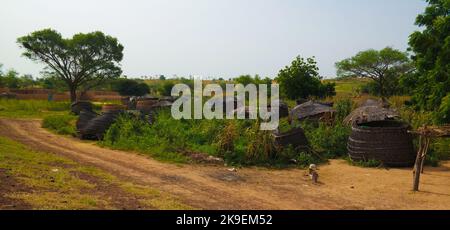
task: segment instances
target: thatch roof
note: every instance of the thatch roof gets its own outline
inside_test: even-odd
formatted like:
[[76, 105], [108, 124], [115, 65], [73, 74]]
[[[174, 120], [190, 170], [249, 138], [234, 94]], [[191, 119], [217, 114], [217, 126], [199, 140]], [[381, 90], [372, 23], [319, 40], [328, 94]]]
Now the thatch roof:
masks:
[[379, 105], [374, 105], [376, 106], [366, 106], [360, 107], [355, 110], [349, 115], [344, 119], [344, 123], [350, 125], [354, 123], [364, 123], [368, 122], [377, 121], [391, 120], [399, 117], [399, 114], [395, 110], [387, 108], [384, 108]]
[[308, 117], [311, 117], [319, 115], [323, 115], [327, 113], [334, 113], [335, 111], [332, 107], [324, 104], [312, 101], [307, 101], [309, 102], [304, 103], [293, 108], [291, 112], [290, 113], [292, 118], [296, 118], [297, 119], [302, 120]]

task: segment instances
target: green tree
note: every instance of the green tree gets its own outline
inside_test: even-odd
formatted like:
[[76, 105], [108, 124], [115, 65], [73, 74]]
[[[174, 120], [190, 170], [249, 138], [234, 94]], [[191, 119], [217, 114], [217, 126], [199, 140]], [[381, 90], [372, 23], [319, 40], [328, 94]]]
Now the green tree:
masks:
[[150, 92], [150, 88], [147, 84], [143, 82], [139, 82], [135, 80], [129, 79], [117, 79], [116, 81], [112, 83], [113, 85], [113, 90], [119, 92], [120, 95], [127, 96], [143, 96], [149, 93]]
[[64, 81], [67, 85], [69, 89], [72, 102], [77, 100], [77, 91], [81, 88], [85, 91], [102, 83], [107, 79], [115, 78], [119, 77], [122, 72], [120, 66], [120, 62], [123, 57], [123, 46], [119, 43], [117, 39], [106, 35], [101, 32], [95, 32], [86, 34], [80, 33], [75, 35], [70, 39], [63, 38], [57, 31], [50, 29], [44, 29], [19, 38], [17, 41], [20, 47], [24, 49], [23, 55], [31, 60], [43, 63], [47, 65], [47, 70]]
[[3, 86], [4, 86], [11, 89], [16, 89], [20, 88], [20, 84], [19, 73], [16, 71], [12, 69], [11, 69], [7, 71], [2, 78], [2, 82]]
[[63, 92], [67, 90], [68, 90], [67, 84], [60, 78], [54, 75], [44, 75], [44, 77], [43, 77], [38, 80], [38, 84], [43, 88], [46, 89], [50, 89], [55, 90], [59, 92]]
[[275, 80], [279, 83], [281, 93], [288, 98], [293, 100], [302, 98], [304, 99], [308, 98], [312, 96], [323, 97], [335, 95], [335, 85], [332, 83], [328, 83], [324, 84], [321, 82], [321, 78], [319, 74], [317, 64], [314, 58], [310, 58], [304, 59], [299, 56], [292, 62], [291, 66], [287, 66], [279, 72], [278, 76]]
[[[419, 15], [416, 20], [416, 25], [423, 27], [422, 31], [415, 32], [410, 36], [409, 45], [414, 53], [412, 58], [416, 66], [417, 70], [415, 85], [415, 89], [413, 100], [416, 104], [418, 108], [433, 111], [447, 107], [442, 104], [443, 98], [450, 94], [450, 0], [426, 0], [429, 4], [424, 13]], [[450, 122], [450, 116], [447, 116], [446, 122]], [[447, 112], [450, 114], [450, 108]]]
[[388, 89], [390, 84], [398, 84], [398, 79], [407, 74], [410, 74], [414, 69], [406, 53], [389, 47], [387, 47], [379, 51], [372, 49], [360, 52], [355, 56], [336, 63], [337, 73], [338, 77], [352, 77], [371, 78], [377, 85], [377, 89], [379, 90], [379, 94], [384, 97], [389, 96]]

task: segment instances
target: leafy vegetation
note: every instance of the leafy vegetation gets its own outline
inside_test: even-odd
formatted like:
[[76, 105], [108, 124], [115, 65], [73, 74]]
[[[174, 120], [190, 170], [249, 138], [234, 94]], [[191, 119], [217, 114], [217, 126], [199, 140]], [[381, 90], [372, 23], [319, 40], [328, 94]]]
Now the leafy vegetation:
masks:
[[305, 122], [303, 125], [306, 135], [313, 149], [325, 158], [330, 159], [338, 158], [347, 155], [347, 142], [352, 128], [338, 123], [334, 125], [330, 126], [322, 123], [314, 123]]
[[168, 111], [163, 111], [158, 114], [154, 125], [150, 125], [146, 122], [129, 115], [125, 115], [119, 118], [117, 122], [109, 129], [101, 145], [118, 149], [135, 151], [150, 155], [155, 158], [160, 160], [178, 163], [183, 163], [190, 160], [189, 155], [197, 153], [222, 157], [228, 164], [237, 165], [254, 165], [277, 166], [286, 166], [290, 160], [305, 156], [306, 155], [296, 151], [277, 149], [274, 143], [270, 132], [260, 130], [258, 121], [242, 120], [174, 120]]
[[384, 97], [393, 95], [399, 91], [399, 79], [404, 76], [411, 74], [414, 69], [406, 53], [401, 52], [389, 47], [387, 47], [379, 51], [371, 49], [372, 50], [363, 51], [352, 57], [336, 63], [338, 76], [343, 77], [356, 77], [372, 79], [376, 84], [370, 84], [368, 89]]
[[[435, 111], [441, 108], [449, 108], [445, 105], [449, 101], [442, 100], [449, 95], [450, 89], [450, 10], [450, 2], [447, 0], [426, 0], [429, 4], [424, 13], [419, 15], [416, 20], [416, 25], [422, 27], [422, 31], [414, 32], [410, 37], [409, 44], [414, 54], [413, 59], [417, 69], [417, 74], [415, 75], [414, 88], [414, 94], [413, 103], [419, 109], [430, 111]], [[439, 123], [445, 122], [450, 123], [450, 116], [444, 117], [440, 116]]]
[[123, 51], [124, 47], [119, 43], [117, 39], [106, 35], [99, 31], [86, 34], [80, 33], [75, 35], [70, 39], [63, 38], [57, 31], [50, 29], [43, 29], [17, 39], [17, 43], [24, 49], [23, 55], [31, 60], [40, 62], [46, 65], [49, 72], [54, 76], [56, 76], [64, 81], [69, 89], [71, 101], [73, 102], [77, 100], [77, 90], [81, 88], [84, 92], [97, 85], [104, 83], [105, 80], [116, 78], [120, 76], [122, 72], [119, 64], [123, 58]]
[[291, 64], [280, 71], [276, 80], [279, 83], [282, 95], [289, 99], [293, 100], [300, 99], [306, 99], [312, 96], [314, 96], [322, 98], [335, 95], [335, 85], [332, 83], [322, 83], [318, 72], [319, 70], [316, 62], [313, 58], [309, 58], [305, 59], [298, 56]]
[[75, 121], [76, 123], [77, 116], [66, 114], [64, 115], [53, 115], [45, 117], [42, 122], [42, 127], [50, 130], [62, 135], [70, 135], [75, 136], [76, 134]]

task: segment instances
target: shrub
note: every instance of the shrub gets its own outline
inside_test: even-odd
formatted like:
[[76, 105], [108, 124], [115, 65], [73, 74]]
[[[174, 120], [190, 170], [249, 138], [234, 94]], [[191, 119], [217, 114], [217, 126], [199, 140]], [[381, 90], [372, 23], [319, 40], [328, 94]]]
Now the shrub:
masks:
[[151, 125], [142, 120], [130, 115], [122, 115], [117, 120], [108, 130], [101, 144], [110, 147], [117, 149], [137, 151], [146, 154], [148, 154], [160, 160], [174, 162], [185, 162], [189, 160], [188, 155], [192, 153], [202, 153], [210, 155], [222, 157], [228, 164], [235, 165], [247, 165], [284, 166], [290, 163], [291, 160], [297, 160], [303, 166], [310, 162], [318, 163], [318, 159], [312, 154], [299, 152], [288, 148], [282, 149], [275, 146], [271, 132], [259, 130], [260, 126], [259, 121], [247, 120], [174, 120], [171, 116], [169, 111], [162, 111], [156, 117], [156, 121]]
[[75, 124], [77, 117], [72, 115], [52, 115], [44, 118], [42, 123], [42, 127], [50, 130], [62, 135], [70, 135], [74, 136], [76, 135], [76, 131]]
[[144, 121], [130, 115], [122, 115], [117, 120], [108, 130], [101, 145], [124, 150], [132, 150], [148, 154], [160, 160], [174, 162], [185, 162], [189, 159], [185, 155], [192, 152], [199, 152], [211, 155], [217, 154], [217, 149], [213, 144], [216, 136], [223, 127], [223, 121], [217, 120], [174, 120], [171, 116], [169, 111], [161, 111], [156, 117], [156, 121], [151, 125]]
[[349, 99], [341, 99], [343, 100], [339, 100], [335, 103], [336, 113], [336, 120], [338, 123], [342, 123], [345, 118], [350, 114], [353, 108], [353, 104], [351, 100]]
[[347, 142], [352, 128], [341, 124], [337, 124], [333, 126], [328, 126], [322, 123], [318, 124], [318, 128], [314, 126], [316, 125], [306, 122], [302, 125], [305, 127], [305, 133], [312, 147], [315, 151], [319, 153], [326, 158], [335, 158], [343, 156], [347, 153]]

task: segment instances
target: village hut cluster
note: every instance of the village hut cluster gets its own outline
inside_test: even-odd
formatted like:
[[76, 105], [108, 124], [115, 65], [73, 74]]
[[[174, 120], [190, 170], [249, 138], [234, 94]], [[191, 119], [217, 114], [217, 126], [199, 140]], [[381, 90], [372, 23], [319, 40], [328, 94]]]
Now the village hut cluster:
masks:
[[[419, 177], [423, 169], [423, 163], [427, 152], [431, 129], [425, 128], [415, 131], [406, 123], [402, 122], [397, 111], [389, 107], [389, 104], [382, 100], [368, 99], [346, 117], [343, 122], [353, 129], [347, 143], [348, 156], [354, 161], [365, 162], [373, 160], [387, 167], [409, 167], [415, 164], [415, 172], [414, 190], [418, 190]], [[100, 114], [94, 112], [92, 103], [85, 101], [80, 101], [72, 104], [72, 112], [80, 116], [76, 124], [78, 136], [82, 139], [102, 139], [105, 133], [121, 113], [130, 113], [146, 120], [152, 125], [156, 113], [162, 109], [171, 107], [176, 98], [172, 97], [156, 97], [146, 96], [140, 97], [122, 98], [122, 105], [104, 105]], [[333, 107], [333, 103], [326, 103], [310, 100], [312, 101], [299, 101], [295, 107], [291, 109], [283, 101], [279, 101], [280, 118], [288, 117], [292, 125], [294, 120], [302, 121], [307, 120], [329, 124], [333, 124], [336, 111]], [[275, 144], [282, 147], [290, 146], [298, 150], [310, 150], [308, 140], [303, 129], [294, 125], [291, 130], [282, 133], [277, 130], [272, 133]], [[415, 154], [413, 143], [413, 134], [421, 137], [419, 153]], [[312, 165], [309, 170], [314, 182], [318, 181], [317, 166]], [[235, 106], [237, 106], [237, 98], [227, 98], [224, 102], [224, 109], [231, 99]], [[449, 127], [445, 126], [445, 137], [449, 136]], [[440, 135], [433, 135], [442, 137], [442, 129], [433, 128], [432, 131], [440, 130]], [[248, 108], [244, 107], [245, 111], [248, 117]]]
[[[413, 137], [408, 131], [410, 126], [400, 121], [398, 113], [382, 101], [369, 99], [345, 118], [344, 123], [352, 127], [352, 132], [348, 140], [348, 153], [350, 158], [355, 161], [367, 161], [374, 160], [391, 167], [403, 167], [412, 166], [416, 160], [413, 145]], [[146, 119], [151, 124], [154, 120], [155, 115], [161, 108], [169, 108], [176, 98], [170, 97], [147, 97], [138, 97], [124, 98], [121, 105], [104, 105], [100, 114], [94, 112], [92, 104], [86, 101], [77, 102], [72, 104], [72, 111], [80, 116], [76, 125], [79, 138], [84, 139], [102, 139], [105, 133], [121, 113], [127, 113], [138, 114], [142, 119]], [[306, 120], [329, 123], [333, 122], [336, 111], [333, 107], [333, 103], [327, 103], [315, 101], [303, 101], [291, 109], [283, 101], [279, 101], [280, 109], [280, 117], [289, 117], [289, 121], [297, 120], [301, 121]], [[309, 143], [303, 129], [299, 127], [293, 127], [290, 131], [282, 133], [278, 131], [273, 132], [273, 137], [276, 144], [284, 147], [291, 146], [297, 149], [308, 149]], [[233, 103], [237, 104], [235, 97]]]

